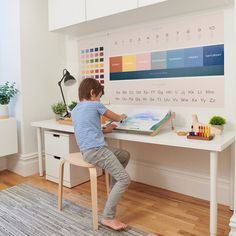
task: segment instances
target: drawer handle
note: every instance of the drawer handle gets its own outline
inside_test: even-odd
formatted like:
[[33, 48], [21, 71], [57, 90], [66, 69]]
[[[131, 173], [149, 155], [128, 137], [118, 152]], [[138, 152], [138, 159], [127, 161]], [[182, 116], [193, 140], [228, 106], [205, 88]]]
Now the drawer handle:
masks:
[[54, 158], [60, 160], [61, 158], [62, 157], [54, 156]]
[[54, 137], [60, 137], [60, 135], [58, 134], [53, 134]]

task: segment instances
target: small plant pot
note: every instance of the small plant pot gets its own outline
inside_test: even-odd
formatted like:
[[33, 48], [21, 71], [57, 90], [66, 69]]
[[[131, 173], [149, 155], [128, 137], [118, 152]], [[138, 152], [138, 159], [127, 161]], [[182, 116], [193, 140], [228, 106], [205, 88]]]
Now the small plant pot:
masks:
[[0, 119], [8, 119], [9, 118], [9, 114], [8, 105], [0, 105]]
[[223, 131], [224, 127], [223, 125], [211, 125], [211, 133], [217, 135], [221, 135]]
[[55, 117], [56, 121], [63, 120], [63, 116], [58, 114], [55, 114]]

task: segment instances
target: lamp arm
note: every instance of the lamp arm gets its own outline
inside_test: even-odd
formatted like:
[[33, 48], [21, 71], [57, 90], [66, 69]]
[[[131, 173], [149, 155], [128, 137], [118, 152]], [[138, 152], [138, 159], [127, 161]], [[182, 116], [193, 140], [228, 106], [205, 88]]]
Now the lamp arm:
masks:
[[64, 116], [68, 116], [69, 115], [68, 111], [67, 106], [64, 95], [62, 88], [61, 83], [64, 78], [64, 75], [63, 78], [58, 82], [58, 86], [59, 85], [63, 100], [64, 103], [66, 108], [66, 115]]

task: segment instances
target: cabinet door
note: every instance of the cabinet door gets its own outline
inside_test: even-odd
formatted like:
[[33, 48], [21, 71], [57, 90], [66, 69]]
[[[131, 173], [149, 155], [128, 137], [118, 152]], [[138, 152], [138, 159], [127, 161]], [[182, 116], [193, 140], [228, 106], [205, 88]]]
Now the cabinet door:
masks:
[[18, 152], [17, 135], [17, 120], [13, 118], [8, 118], [10, 119], [0, 119], [0, 157], [3, 156], [4, 156], [17, 153]]
[[130, 10], [137, 8], [137, 0], [98, 0], [86, 0], [86, 6], [87, 20], [91, 20], [102, 17]]
[[138, 0], [138, 7], [141, 7], [154, 4], [166, 1], [168, 0]]
[[86, 20], [85, 11], [85, 0], [48, 0], [48, 5], [49, 25], [49, 30], [54, 30], [82, 22]]

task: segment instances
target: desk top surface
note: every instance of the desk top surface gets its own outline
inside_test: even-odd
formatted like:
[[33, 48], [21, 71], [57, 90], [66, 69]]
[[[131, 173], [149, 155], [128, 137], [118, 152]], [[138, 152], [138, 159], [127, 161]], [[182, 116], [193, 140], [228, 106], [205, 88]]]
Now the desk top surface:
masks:
[[[212, 151], [222, 151], [230, 145], [235, 141], [235, 131], [224, 131], [222, 135], [217, 135], [214, 139], [210, 141], [194, 140], [187, 139], [186, 136], [177, 136], [176, 132], [170, 130], [170, 127], [164, 127], [157, 135], [153, 137], [148, 135], [136, 134], [115, 131], [111, 133], [105, 135], [106, 138], [110, 138], [112, 139], [130, 141], [146, 143], [151, 144], [165, 145], [169, 146], [189, 148], [205, 150]], [[60, 124], [54, 119], [48, 120], [33, 122], [30, 124], [34, 127], [59, 131], [65, 132], [74, 133], [73, 126], [68, 125]]]

